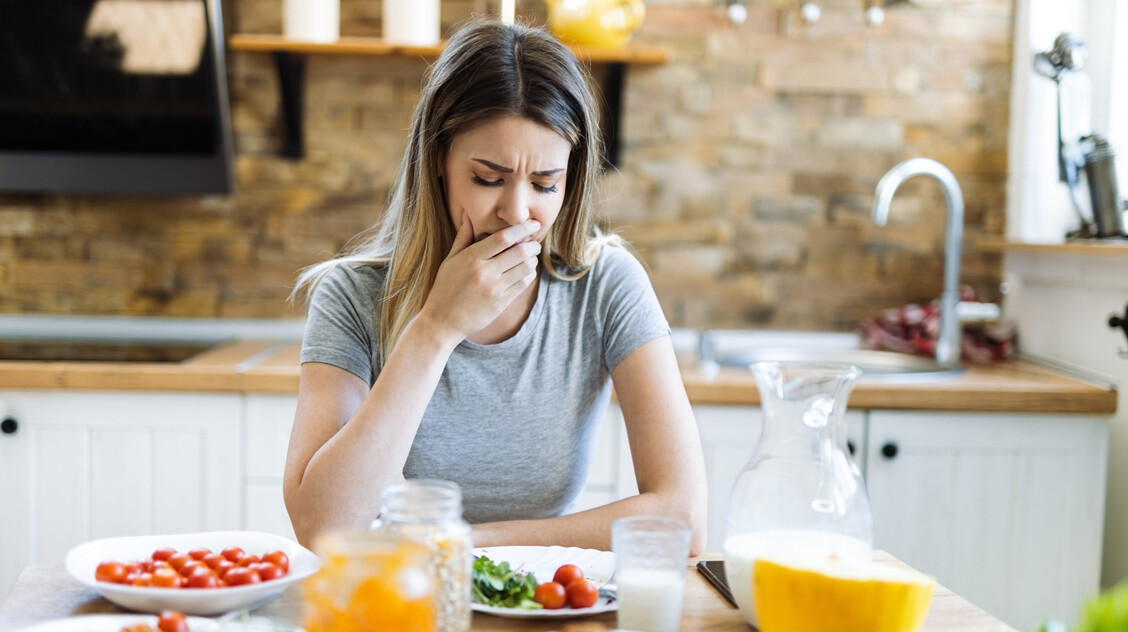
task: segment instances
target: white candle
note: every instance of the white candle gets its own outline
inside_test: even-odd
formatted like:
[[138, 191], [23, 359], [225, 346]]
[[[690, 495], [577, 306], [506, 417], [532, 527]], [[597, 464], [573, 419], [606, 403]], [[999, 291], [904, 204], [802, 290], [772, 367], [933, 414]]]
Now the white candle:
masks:
[[502, 22], [506, 24], [514, 24], [515, 20], [515, 4], [516, 0], [501, 0], [501, 4], [500, 17]]

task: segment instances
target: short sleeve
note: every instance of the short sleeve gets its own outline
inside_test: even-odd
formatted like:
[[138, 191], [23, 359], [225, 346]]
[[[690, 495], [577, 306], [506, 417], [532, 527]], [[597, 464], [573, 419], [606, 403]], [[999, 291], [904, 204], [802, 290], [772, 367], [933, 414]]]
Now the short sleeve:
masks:
[[374, 282], [363, 271], [364, 266], [342, 263], [328, 272], [317, 287], [312, 297], [306, 322], [300, 358], [301, 363], [318, 362], [329, 364], [349, 371], [369, 384], [373, 383], [376, 373], [373, 369], [377, 315]]
[[604, 349], [604, 360], [607, 368], [610, 372], [629, 354], [647, 342], [670, 334], [670, 328], [645, 270], [640, 262], [628, 251], [621, 247], [608, 245], [603, 248], [596, 266], [592, 271], [597, 277], [596, 282], [601, 296], [602, 334]]

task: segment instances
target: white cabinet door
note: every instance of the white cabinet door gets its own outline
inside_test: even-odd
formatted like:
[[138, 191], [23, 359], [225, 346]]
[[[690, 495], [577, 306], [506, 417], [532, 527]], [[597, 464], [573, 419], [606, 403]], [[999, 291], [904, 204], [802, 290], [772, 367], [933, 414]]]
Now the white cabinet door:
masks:
[[1107, 427], [1105, 419], [1080, 417], [871, 411], [869, 417], [868, 486], [875, 515], [875, 544], [914, 567], [937, 578], [941, 584], [1019, 629], [1034, 629], [1046, 616], [1074, 620], [1084, 598], [1097, 592], [1107, 453]]
[[[731, 489], [738, 475], [750, 459], [759, 441], [763, 423], [762, 410], [756, 406], [699, 405], [693, 407], [702, 440], [706, 468], [708, 497], [708, 514], [706, 552], [723, 552], [725, 520]], [[861, 411], [847, 411], [846, 416], [848, 442], [856, 447], [858, 454], [865, 454], [865, 413]]]
[[247, 530], [271, 533], [289, 538], [295, 538], [292, 525], [283, 500], [283, 477], [286, 454], [297, 405], [297, 395], [252, 394], [245, 397], [246, 442], [245, 503], [243, 517], [243, 524]]
[[88, 540], [116, 536], [177, 533], [238, 528], [241, 502], [241, 397], [236, 394], [41, 391], [0, 391], [3, 411], [19, 424], [16, 433], [0, 435], [0, 506], [4, 516], [0, 523], [0, 590], [6, 590], [22, 566], [29, 563], [61, 564], [69, 548]]

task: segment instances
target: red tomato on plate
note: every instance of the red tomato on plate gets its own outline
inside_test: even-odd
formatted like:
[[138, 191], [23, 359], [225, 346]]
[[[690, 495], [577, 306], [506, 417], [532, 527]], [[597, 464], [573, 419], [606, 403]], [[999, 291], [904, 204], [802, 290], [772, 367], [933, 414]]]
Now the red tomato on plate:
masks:
[[229, 571], [224, 575], [223, 580], [228, 586], [234, 586], [260, 583], [262, 580], [258, 573], [251, 569], [246, 567], [235, 567]]
[[598, 589], [584, 578], [579, 576], [566, 586], [566, 595], [568, 604], [573, 608], [585, 608], [593, 606], [598, 601]]
[[565, 605], [566, 595], [564, 586], [556, 582], [548, 582], [539, 585], [535, 590], [534, 601], [540, 604], [546, 609], [560, 609]]
[[281, 568], [284, 574], [288, 572], [289, 568], [289, 558], [285, 553], [279, 550], [274, 550], [263, 555], [262, 561], [271, 563]]
[[185, 615], [177, 611], [169, 610], [163, 610], [160, 614], [158, 620], [158, 629], [162, 632], [190, 632], [187, 624]]
[[96, 568], [95, 579], [100, 582], [119, 583], [124, 583], [127, 573], [125, 568], [121, 563], [110, 561], [100, 562]]
[[584, 574], [580, 568], [571, 564], [565, 564], [558, 568], [553, 577], [553, 581], [566, 587], [574, 580], [578, 578], [584, 578]]

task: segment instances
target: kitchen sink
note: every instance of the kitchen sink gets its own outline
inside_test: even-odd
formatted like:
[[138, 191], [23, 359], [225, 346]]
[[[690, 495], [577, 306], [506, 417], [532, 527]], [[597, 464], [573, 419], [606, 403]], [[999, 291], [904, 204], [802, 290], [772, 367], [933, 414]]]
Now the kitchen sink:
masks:
[[894, 352], [853, 348], [827, 348], [792, 346], [764, 346], [735, 350], [717, 355], [718, 365], [747, 368], [758, 362], [794, 362], [854, 365], [863, 372], [862, 379], [869, 381], [921, 381], [947, 378], [962, 374], [964, 368], [941, 365], [933, 358]]

